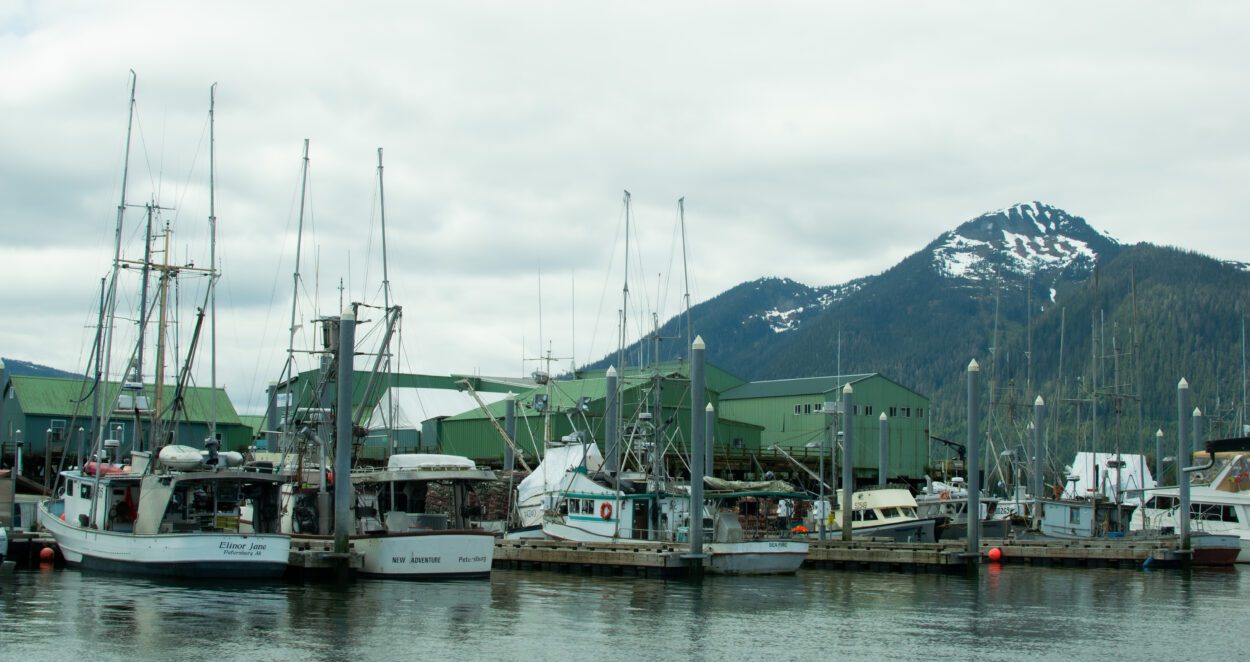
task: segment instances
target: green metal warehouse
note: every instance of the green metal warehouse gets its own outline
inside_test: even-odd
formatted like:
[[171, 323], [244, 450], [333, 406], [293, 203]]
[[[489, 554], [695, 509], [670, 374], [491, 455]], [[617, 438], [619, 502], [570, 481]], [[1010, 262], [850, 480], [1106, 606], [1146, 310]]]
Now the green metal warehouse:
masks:
[[857, 479], [877, 477], [879, 417], [883, 412], [887, 416], [889, 440], [889, 478], [922, 479], [928, 462], [928, 398], [877, 373], [861, 374], [763, 381], [744, 384], [720, 394], [721, 412], [724, 417], [756, 424], [764, 428], [760, 444], [766, 449], [775, 445], [786, 450], [800, 450], [805, 458], [812, 455], [806, 450], [827, 441], [827, 430], [830, 423], [826, 403], [835, 402], [840, 406], [842, 388], [849, 383], [853, 389], [854, 471]]

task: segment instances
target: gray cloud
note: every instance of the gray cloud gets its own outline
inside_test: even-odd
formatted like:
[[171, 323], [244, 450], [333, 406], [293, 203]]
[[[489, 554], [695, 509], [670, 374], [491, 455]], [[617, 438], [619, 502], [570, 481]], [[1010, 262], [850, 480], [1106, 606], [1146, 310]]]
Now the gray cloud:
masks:
[[[253, 2], [188, 8], [164, 3], [15, 5], [0, 11], [0, 129], [1, 257], [9, 274], [0, 302], [20, 314], [0, 322], [0, 354], [75, 367], [109, 255], [121, 175], [128, 68], [139, 72], [139, 130], [131, 163], [130, 202], [176, 206], [177, 256], [207, 265], [207, 86], [217, 80], [217, 211], [224, 276], [218, 298], [220, 373], [236, 398], [248, 404], [284, 361], [302, 140], [311, 137], [312, 183], [304, 253], [304, 312], [337, 313], [339, 278], [349, 285], [347, 299], [375, 298], [380, 275], [375, 172], [376, 146], [386, 149], [386, 198], [393, 289], [405, 309], [405, 344], [412, 370], [514, 373], [539, 350], [539, 272], [542, 280], [542, 336], [557, 354], [592, 359], [614, 347], [621, 285], [620, 190], [633, 190], [638, 234], [631, 287], [636, 304], [677, 312], [680, 263], [671, 258], [677, 197], [687, 196], [692, 289], [697, 302], [745, 280], [771, 274], [827, 285], [885, 269], [950, 227], [984, 211], [1035, 198], [1060, 205], [1120, 239], [1180, 245], [1244, 261], [1247, 160], [1246, 6], [1219, 2], [1181, 9], [1140, 3], [1011, 5], [970, 2], [935, 5], [792, 3], [781, 6], [695, 4], [459, 3], [449, 6], [256, 6]], [[128, 215], [127, 245], [137, 246], [140, 211]]]

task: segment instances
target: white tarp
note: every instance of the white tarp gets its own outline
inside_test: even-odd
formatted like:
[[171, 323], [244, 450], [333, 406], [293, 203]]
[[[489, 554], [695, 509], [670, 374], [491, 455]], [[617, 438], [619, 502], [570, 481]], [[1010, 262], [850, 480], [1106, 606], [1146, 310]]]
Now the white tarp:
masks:
[[[392, 429], [411, 429], [420, 430], [422, 423], [432, 419], [452, 416], [479, 408], [477, 402], [466, 392], [448, 389], [426, 388], [407, 388], [395, 387], [384, 393], [371, 415], [368, 424], [369, 430]], [[479, 391], [478, 395], [488, 405], [506, 398], [506, 394]], [[387, 409], [394, 411], [394, 423], [388, 426], [391, 418]]]
[[[1065, 484], [1063, 497], [1068, 498], [1086, 498], [1097, 493], [1105, 498], [1126, 503], [1140, 503], [1140, 489], [1152, 490], [1156, 485], [1148, 464], [1141, 455], [1127, 454], [1078, 452], [1072, 465], [1068, 468], [1067, 475], [1070, 480]], [[1120, 498], [1116, 496], [1117, 485], [1121, 492], [1131, 491], [1137, 494], [1127, 494]]]
[[539, 499], [544, 492], [563, 490], [563, 484], [569, 482], [566, 476], [569, 471], [584, 466], [588, 473], [594, 474], [602, 467], [604, 459], [596, 444], [588, 443], [547, 448], [542, 460], [532, 473], [520, 482], [517, 489], [518, 503], [523, 504]]

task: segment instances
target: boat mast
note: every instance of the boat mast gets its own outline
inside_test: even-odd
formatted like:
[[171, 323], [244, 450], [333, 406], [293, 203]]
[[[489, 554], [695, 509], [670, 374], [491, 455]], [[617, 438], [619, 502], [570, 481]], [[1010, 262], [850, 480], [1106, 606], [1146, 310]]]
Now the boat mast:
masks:
[[[379, 212], [382, 254], [384, 311], [387, 317], [391, 316], [390, 297], [390, 288], [386, 234], [385, 215], [383, 148], [379, 147], [377, 151], [378, 155], [378, 165], [377, 170], [379, 198]], [[391, 364], [390, 337], [391, 328], [388, 328], [386, 340], [381, 349], [385, 356], [387, 413], [385, 442], [387, 446], [383, 456], [389, 460], [393, 447], [394, 416], [393, 395], [394, 377]], [[391, 503], [395, 504], [394, 482], [391, 482]]]
[[216, 259], [215, 172], [215, 138], [214, 134], [215, 118], [215, 90], [217, 82], [210, 87], [209, 132], [209, 210], [210, 254], [209, 288], [210, 292], [210, 387], [209, 438], [216, 441], [217, 413], [216, 328], [215, 301], [215, 283], [219, 276]]
[[629, 260], [630, 218], [630, 209], [631, 195], [629, 191], [625, 189], [624, 194], [625, 228], [625, 246], [623, 300], [620, 316], [620, 322], [618, 346], [618, 357], [617, 366], [624, 377], [624, 353], [626, 333], [626, 323], [628, 312], [628, 301], [629, 295], [628, 282]]
[[296, 317], [300, 276], [300, 266], [302, 243], [302, 234], [306, 196], [306, 191], [309, 163], [309, 139], [305, 139], [303, 149], [300, 202], [297, 231], [297, 239], [294, 271], [293, 276], [293, 290], [290, 319], [288, 353], [287, 361], [283, 371], [287, 381], [286, 387], [287, 395], [284, 405], [283, 427], [289, 424], [292, 395], [291, 389], [294, 378], [294, 345], [296, 329]]
[[168, 319], [167, 313], [168, 291], [174, 270], [169, 263], [170, 240], [172, 232], [167, 223], [164, 232], [164, 244], [158, 289], [158, 321], [155, 365], [150, 448], [154, 451], [159, 450], [159, 446], [163, 446], [164, 437], [162, 428], [164, 375], [165, 367], [165, 350]]
[[[141, 267], [142, 280], [138, 327], [138, 340], [135, 363], [131, 367], [133, 371], [132, 375], [123, 375], [123, 381], [133, 378], [135, 382], [142, 383], [143, 377], [144, 354], [146, 338], [146, 327], [148, 320], [148, 306], [150, 274], [152, 231], [152, 220], [153, 208], [151, 203], [145, 206], [146, 214], [144, 258]], [[135, 439], [139, 438], [137, 429]]]
[[[106, 385], [111, 366], [111, 347], [114, 324], [117, 293], [117, 282], [121, 266], [121, 247], [129, 162], [137, 81], [137, 74], [131, 69], [131, 88], [128, 109], [127, 136], [123, 164], [123, 174], [115, 228], [115, 238], [114, 255], [108, 295], [105, 335], [101, 345], [104, 355], [103, 376]], [[109, 420], [109, 414], [113, 409], [120, 390], [112, 395], [106, 409], [100, 412], [95, 442], [93, 446], [97, 449], [102, 450]], [[98, 458], [93, 484], [92, 496], [99, 494], [100, 472], [99, 465], [104, 458]], [[93, 497], [89, 517], [89, 522], [95, 522], [98, 499]]]
[[686, 331], [685, 346], [688, 351], [692, 343], [691, 335], [692, 331], [691, 303], [687, 263], [687, 252], [686, 229], [684, 214], [684, 196], [678, 199], [682, 244], [683, 262], [684, 296], [686, 319]]

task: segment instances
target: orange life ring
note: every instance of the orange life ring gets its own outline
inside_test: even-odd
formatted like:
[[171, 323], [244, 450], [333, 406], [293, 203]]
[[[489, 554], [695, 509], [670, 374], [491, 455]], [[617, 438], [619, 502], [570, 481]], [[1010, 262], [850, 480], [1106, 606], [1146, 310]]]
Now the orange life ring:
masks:
[[612, 513], [612, 507], [611, 503], [603, 502], [599, 510], [599, 513], [602, 519], [607, 520], [611, 519]]
[[940, 493], [939, 498], [940, 501], [948, 501], [952, 498], [949, 491], [944, 491]]

